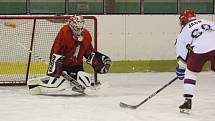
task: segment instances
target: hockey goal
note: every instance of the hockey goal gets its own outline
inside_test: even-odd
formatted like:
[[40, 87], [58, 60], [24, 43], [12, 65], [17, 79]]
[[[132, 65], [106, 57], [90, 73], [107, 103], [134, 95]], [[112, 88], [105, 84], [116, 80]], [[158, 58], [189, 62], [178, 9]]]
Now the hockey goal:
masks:
[[[13, 85], [26, 85], [26, 80], [33, 77], [38, 76], [45, 75], [47, 70], [47, 65], [50, 52], [53, 42], [58, 32], [63, 25], [67, 23], [67, 19], [71, 16], [0, 16], [0, 35], [1, 39], [0, 44], [0, 86]], [[93, 40], [92, 44], [97, 51], [97, 20], [95, 16], [84, 16], [86, 24], [85, 28], [86, 26], [90, 32]]]

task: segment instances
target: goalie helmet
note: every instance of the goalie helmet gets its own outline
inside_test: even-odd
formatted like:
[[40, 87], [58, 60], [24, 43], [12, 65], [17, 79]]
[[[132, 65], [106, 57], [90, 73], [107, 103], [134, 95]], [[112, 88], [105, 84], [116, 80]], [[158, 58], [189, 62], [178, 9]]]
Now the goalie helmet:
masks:
[[83, 30], [85, 21], [84, 20], [83, 16], [79, 15], [75, 15], [71, 17], [70, 17], [68, 21], [69, 21], [69, 25], [71, 29], [75, 36], [80, 36]]
[[180, 24], [183, 26], [187, 24], [187, 23], [191, 21], [196, 20], [196, 15], [194, 11], [192, 9], [188, 8], [189, 9], [186, 9], [180, 13], [180, 18], [179, 16], [180, 22]]

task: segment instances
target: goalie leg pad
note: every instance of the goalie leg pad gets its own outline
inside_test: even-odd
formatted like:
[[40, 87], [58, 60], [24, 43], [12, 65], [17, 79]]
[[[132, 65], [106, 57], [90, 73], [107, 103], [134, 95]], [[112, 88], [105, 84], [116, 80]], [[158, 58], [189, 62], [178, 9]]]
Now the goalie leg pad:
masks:
[[39, 77], [30, 79], [27, 81], [27, 85], [29, 89], [30, 93], [31, 94], [35, 95], [38, 94], [36, 95], [43, 94], [48, 94], [48, 93], [61, 91], [67, 89], [71, 87], [70, 81], [66, 80], [64, 77], [60, 76], [60, 78], [56, 78], [48, 76], [42, 76], [44, 77]]
[[79, 71], [77, 75], [77, 82], [83, 86], [87, 88], [95, 84], [94, 83], [94, 82], [91, 74], [87, 73], [83, 71]]
[[77, 82], [83, 86], [84, 88], [85, 86], [84, 92], [85, 94], [90, 95], [94, 95], [101, 91], [101, 89], [103, 89], [109, 87], [109, 85], [107, 83], [103, 85], [104, 84], [99, 83], [101, 84], [95, 85], [95, 80], [91, 74], [81, 71], [79, 71], [77, 77]]

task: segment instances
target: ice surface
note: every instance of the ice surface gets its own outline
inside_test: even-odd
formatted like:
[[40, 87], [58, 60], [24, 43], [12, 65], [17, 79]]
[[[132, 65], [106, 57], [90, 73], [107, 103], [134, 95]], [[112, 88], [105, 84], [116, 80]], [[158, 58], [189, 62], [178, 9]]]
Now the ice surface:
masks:
[[174, 72], [166, 72], [162, 73], [133, 73], [111, 74], [99, 75], [98, 78], [104, 81], [108, 87], [101, 90], [97, 95], [85, 96], [67, 92], [59, 94], [55, 94], [44, 96], [30, 96], [26, 87], [0, 87], [0, 121], [215, 121], [215, 74], [211, 72], [204, 72], [199, 74], [199, 79], [197, 82], [197, 89], [196, 94], [193, 100], [193, 107], [189, 115], [179, 113], [178, 106], [183, 103], [184, 99], [182, 96], [183, 94], [183, 81], [177, 80], [158, 94], [149, 100], [136, 110], [126, 109], [120, 107], [118, 102], [124, 102], [130, 104], [137, 104], [156, 91], [175, 77]]

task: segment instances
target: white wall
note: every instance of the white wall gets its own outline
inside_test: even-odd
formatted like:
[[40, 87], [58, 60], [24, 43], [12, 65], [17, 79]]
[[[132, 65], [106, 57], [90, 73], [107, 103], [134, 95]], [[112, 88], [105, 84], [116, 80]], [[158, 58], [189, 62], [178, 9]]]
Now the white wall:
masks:
[[[174, 45], [176, 37], [180, 30], [178, 15], [96, 15], [98, 23], [98, 50], [110, 56], [114, 60], [166, 60], [175, 59], [175, 47]], [[26, 47], [30, 47], [31, 33], [33, 23], [22, 20], [16, 21], [16, 28], [5, 26], [4, 23], [5, 21], [0, 20], [0, 36], [2, 37], [0, 43], [0, 61], [22, 61], [28, 59], [28, 53], [24, 49], [17, 45], [16, 45], [19, 41], [25, 45]], [[52, 45], [54, 39], [59, 29], [63, 24], [59, 24], [51, 23], [45, 20], [37, 22], [36, 32], [34, 37], [36, 45], [34, 45], [34, 51], [42, 57], [48, 60], [50, 49]], [[215, 16], [209, 15], [202, 15], [198, 18], [205, 18], [209, 20], [215, 20]], [[39, 29], [44, 27], [45, 25], [47, 25], [46, 29]], [[13, 32], [8, 34], [7, 31]], [[42, 23], [46, 22], [46, 24]], [[47, 28], [49, 24], [49, 28]]]
[[[98, 20], [98, 49], [103, 52], [109, 55], [114, 60], [164, 60], [175, 59], [175, 49], [174, 44], [177, 36], [180, 30], [178, 15], [101, 15], [97, 16]], [[215, 17], [211, 15], [199, 15], [198, 18], [205, 18], [209, 20], [214, 20]]]

